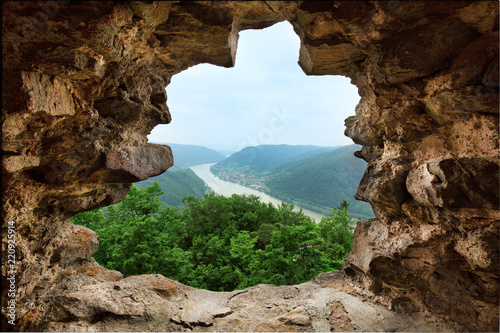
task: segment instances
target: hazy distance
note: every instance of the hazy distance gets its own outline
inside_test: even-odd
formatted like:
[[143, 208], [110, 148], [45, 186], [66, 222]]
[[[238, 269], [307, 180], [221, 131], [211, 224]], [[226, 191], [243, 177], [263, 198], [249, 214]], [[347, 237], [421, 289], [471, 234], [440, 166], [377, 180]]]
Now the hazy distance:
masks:
[[150, 141], [200, 145], [212, 148], [236, 151], [245, 147], [266, 144], [313, 145], [326, 146], [347, 145], [353, 143], [351, 139], [344, 136], [344, 118], [354, 114], [354, 109], [359, 100], [356, 87], [350, 84], [350, 79], [340, 76], [306, 76], [297, 63], [300, 43], [299, 39], [288, 22], [282, 22], [263, 30], [247, 30], [240, 32], [235, 67], [229, 69], [207, 64], [194, 66], [174, 76], [171, 83], [167, 88], [168, 104], [173, 119], [170, 124], [157, 126], [148, 137]]

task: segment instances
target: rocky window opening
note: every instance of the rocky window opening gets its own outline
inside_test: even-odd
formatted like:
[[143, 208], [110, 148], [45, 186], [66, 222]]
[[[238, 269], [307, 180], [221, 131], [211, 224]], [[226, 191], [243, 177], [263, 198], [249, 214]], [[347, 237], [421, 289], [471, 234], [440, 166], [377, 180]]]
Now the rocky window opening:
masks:
[[268, 28], [260, 30], [248, 30], [240, 32], [234, 67], [225, 68], [207, 64], [200, 64], [173, 76], [167, 88], [169, 110], [176, 115], [170, 124], [157, 126], [148, 137], [150, 142], [171, 142], [187, 144], [198, 144], [202, 143], [210, 148], [235, 152], [249, 146], [285, 144], [294, 145], [303, 145], [307, 144], [324, 146], [347, 145], [354, 143], [345, 134], [344, 119], [355, 114], [354, 110], [359, 98], [356, 87], [350, 84], [350, 79], [342, 76], [321, 75], [307, 76], [297, 63], [299, 58], [300, 40], [288, 22], [280, 22]]
[[[499, 10], [497, 1], [202, 1], [140, 1], [118, 2], [98, 1], [2, 2], [3, 75], [2, 98], [2, 325], [4, 331], [476, 331], [499, 332], [499, 201], [498, 40]], [[147, 137], [156, 126], [172, 121], [164, 88], [180, 73], [202, 63], [231, 68], [235, 64], [238, 34], [250, 29], [263, 29], [287, 20], [300, 39], [299, 65], [307, 75], [347, 76], [361, 96], [354, 115], [346, 119], [346, 135], [362, 147], [356, 155], [368, 163], [355, 197], [370, 204], [376, 217], [358, 222], [350, 252], [338, 273], [323, 273], [306, 282], [287, 286], [261, 285], [226, 293], [193, 288], [158, 274], [124, 275], [100, 266], [91, 256], [99, 250], [96, 232], [70, 223], [74, 215], [125, 201], [131, 184], [157, 177], [174, 164], [170, 147], [149, 143]], [[233, 239], [233, 252], [237, 258], [253, 237], [250, 233]], [[148, 221], [129, 215], [130, 220], [143, 227]], [[172, 250], [171, 258], [184, 259], [182, 252]], [[209, 243], [199, 238], [199, 247]], [[151, 206], [135, 207], [147, 211]]]
[[[156, 126], [148, 140], [156, 144], [168, 144], [172, 149], [175, 164], [166, 173], [137, 183], [122, 203], [99, 210], [79, 214], [72, 219], [73, 223], [90, 228], [98, 233], [100, 246], [93, 256], [101, 266], [121, 272], [125, 277], [142, 274], [160, 274], [190, 286], [217, 291], [239, 290], [259, 284], [290, 285], [306, 282], [320, 273], [341, 270], [343, 260], [351, 250], [353, 232], [357, 220], [374, 217], [369, 205], [355, 200], [354, 195], [367, 164], [353, 155], [362, 146], [355, 146], [349, 138], [343, 136], [344, 118], [353, 114], [355, 105], [360, 100], [355, 87], [337, 77], [306, 76], [297, 64], [300, 42], [289, 23], [281, 22], [270, 28], [240, 33], [236, 64], [232, 70], [210, 65], [198, 65], [174, 76], [167, 89], [169, 109], [173, 115], [173, 123]], [[222, 199], [208, 193], [227, 196]], [[178, 144], [185, 140], [192, 145]]]

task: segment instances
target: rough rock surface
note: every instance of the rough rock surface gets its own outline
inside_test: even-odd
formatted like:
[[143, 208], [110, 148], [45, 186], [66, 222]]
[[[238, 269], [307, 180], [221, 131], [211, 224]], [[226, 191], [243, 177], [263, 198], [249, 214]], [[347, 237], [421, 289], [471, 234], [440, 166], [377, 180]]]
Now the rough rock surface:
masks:
[[[300, 332], [323, 331], [446, 331], [453, 332], [459, 326], [418, 313], [411, 315], [394, 312], [381, 305], [376, 305], [349, 294], [335, 286], [329, 287], [320, 285], [313, 281], [294, 286], [286, 286], [260, 285], [243, 290], [228, 292], [215, 292], [193, 288], [159, 275], [139, 275], [115, 281], [104, 282], [90, 281], [74, 292], [72, 287], [63, 295], [57, 288], [44, 295], [37, 310], [36, 327], [46, 331], [237, 331], [287, 331]], [[74, 278], [60, 281], [58, 288], [74, 285]], [[326, 276], [331, 281], [342, 278], [341, 273], [334, 276]]]
[[[494, 1], [303, 1], [123, 2], [91, 1], [25, 2], [3, 2], [2, 180], [3, 206], [2, 243], [2, 330], [92, 331], [131, 330], [322, 331], [326, 330], [411, 331], [498, 331], [499, 277], [499, 232], [498, 2]], [[371, 203], [377, 218], [358, 224], [352, 252], [344, 263], [345, 278], [340, 281], [327, 274], [303, 285], [286, 287], [259, 286], [231, 293], [215, 293], [191, 288], [159, 276], [121, 277], [120, 273], [100, 268], [91, 257], [97, 246], [95, 233], [69, 223], [74, 214], [124, 200], [131, 182], [164, 172], [172, 163], [170, 149], [147, 144], [146, 136], [157, 124], [171, 121], [164, 89], [174, 74], [202, 62], [228, 67], [234, 64], [239, 30], [261, 29], [288, 19], [301, 39], [299, 64], [308, 75], [344, 75], [351, 78], [361, 97], [355, 115], [346, 119], [346, 134], [364, 147], [355, 155], [369, 162], [356, 197]], [[16, 326], [7, 324], [8, 277], [14, 274], [16, 290]], [[16, 259], [12, 268], [7, 265], [8, 227], [16, 229]]]

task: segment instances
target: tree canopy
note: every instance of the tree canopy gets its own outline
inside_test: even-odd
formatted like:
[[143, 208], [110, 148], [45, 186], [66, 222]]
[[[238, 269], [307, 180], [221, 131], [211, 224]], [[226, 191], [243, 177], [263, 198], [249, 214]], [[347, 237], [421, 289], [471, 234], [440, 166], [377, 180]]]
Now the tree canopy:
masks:
[[184, 199], [185, 209], [181, 211], [170, 206], [162, 207], [160, 199], [162, 191], [157, 181], [145, 188], [139, 190], [134, 184], [125, 201], [104, 210], [100, 209], [76, 215], [71, 222], [89, 227], [98, 233], [100, 246], [94, 257], [104, 267], [120, 271], [126, 276], [140, 274], [160, 274], [194, 287], [218, 291], [230, 291], [268, 282], [277, 285], [302, 283], [322, 272], [340, 269], [342, 259], [351, 251], [353, 234], [352, 220], [347, 209], [347, 202], [339, 209], [334, 209], [330, 217], [324, 218], [317, 224], [301, 212], [293, 211], [293, 205], [284, 203], [278, 207], [260, 202], [258, 197], [235, 195], [225, 197], [210, 193], [201, 198], [191, 196]]

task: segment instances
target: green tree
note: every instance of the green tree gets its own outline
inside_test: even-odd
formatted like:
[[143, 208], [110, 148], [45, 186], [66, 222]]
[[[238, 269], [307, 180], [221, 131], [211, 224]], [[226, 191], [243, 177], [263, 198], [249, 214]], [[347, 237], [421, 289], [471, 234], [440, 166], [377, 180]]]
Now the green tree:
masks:
[[353, 220], [350, 216], [349, 211], [345, 208], [341, 210], [334, 208], [330, 216], [322, 218], [320, 223], [318, 225], [319, 232], [324, 242], [321, 250], [332, 264], [332, 269], [341, 269], [341, 262], [347, 255], [351, 251], [353, 242]]
[[183, 198], [186, 208], [181, 212], [169, 206], [162, 208], [159, 199], [162, 193], [160, 185], [156, 182], [146, 188], [140, 189], [132, 186], [128, 196], [122, 203], [110, 207], [104, 212], [100, 210], [79, 214], [73, 218], [73, 222], [92, 228], [99, 234], [100, 247], [93, 257], [103, 266], [121, 271], [125, 276], [137, 274], [161, 274], [194, 287], [223, 291], [245, 288], [259, 283], [286, 284], [295, 284], [307, 281], [319, 273], [340, 268], [340, 262], [352, 248], [352, 220], [346, 208], [348, 203], [342, 202], [342, 210], [334, 209], [331, 216], [316, 224], [301, 211], [293, 211], [294, 205], [284, 203], [277, 208], [270, 204], [261, 203], [257, 197], [236, 195], [225, 197], [210, 193], [200, 199], [193, 197]]
[[91, 227], [98, 233], [100, 245], [98, 250], [93, 257], [102, 265], [110, 269], [118, 270], [126, 276], [135, 274], [158, 273], [163, 264], [163, 260], [167, 257], [170, 242], [175, 245], [174, 237], [168, 233], [179, 217], [176, 211], [170, 207], [160, 209], [161, 202], [158, 197], [162, 194], [160, 186], [156, 182], [146, 188], [140, 190], [133, 184], [126, 199], [121, 203], [108, 208], [105, 216], [100, 210], [79, 214], [73, 218], [74, 223], [78, 223]]
[[261, 279], [266, 283], [281, 284], [294, 284], [304, 282], [308, 280], [318, 273], [329, 270], [328, 262], [320, 250], [323, 242], [320, 237], [315, 223], [306, 219], [299, 224], [279, 226], [278, 230], [272, 232], [270, 244], [266, 247], [265, 251], [258, 250], [256, 260], [252, 261], [253, 281]]
[[257, 241], [257, 237], [252, 238], [249, 232], [245, 230], [242, 230], [235, 236], [230, 239], [230, 246], [229, 251], [232, 263], [237, 266], [243, 268], [246, 272], [246, 269], [250, 263], [255, 251], [255, 245]]
[[76, 215], [72, 218], [72, 222], [75, 224], [81, 225], [96, 231], [100, 230], [107, 226], [107, 220], [104, 215], [101, 209], [96, 209], [96, 210], [80, 213]]
[[193, 286], [197, 285], [197, 279], [194, 273], [195, 265], [193, 261], [193, 254], [191, 251], [187, 251], [177, 246], [171, 247], [170, 249], [167, 245], [167, 249], [164, 255], [163, 259], [161, 263], [162, 267], [157, 267], [158, 271], [155, 272], [163, 275], [167, 277], [178, 281], [185, 284]]
[[269, 223], [268, 224], [266, 220], [266, 223], [262, 223], [258, 228], [258, 229], [251, 234], [256, 237], [257, 237], [256, 248], [258, 249], [265, 250], [265, 247], [270, 243], [271, 239], [272, 232], [277, 230], [277, 226], [275, 224]]
[[340, 204], [337, 208], [340, 212], [341, 211], [344, 209], [347, 210], [349, 205], [351, 204], [344, 199], [343, 198]]

